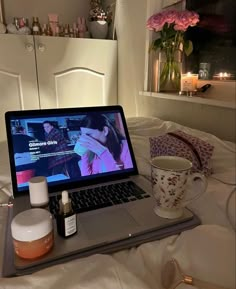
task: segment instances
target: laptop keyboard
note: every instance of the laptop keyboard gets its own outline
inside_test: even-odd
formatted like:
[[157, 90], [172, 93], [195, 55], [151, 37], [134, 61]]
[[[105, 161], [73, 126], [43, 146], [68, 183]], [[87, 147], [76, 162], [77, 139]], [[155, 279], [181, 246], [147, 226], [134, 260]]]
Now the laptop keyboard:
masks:
[[[114, 184], [106, 185], [94, 188], [86, 189], [70, 193], [69, 193], [72, 203], [73, 210], [77, 213], [81, 213], [102, 208], [124, 203], [130, 202], [150, 197], [150, 195], [145, 192], [134, 183], [131, 180], [126, 182], [118, 183]], [[49, 200], [49, 208], [51, 213], [55, 216], [59, 213], [59, 201], [62, 196], [58, 195], [56, 196], [51, 196]]]

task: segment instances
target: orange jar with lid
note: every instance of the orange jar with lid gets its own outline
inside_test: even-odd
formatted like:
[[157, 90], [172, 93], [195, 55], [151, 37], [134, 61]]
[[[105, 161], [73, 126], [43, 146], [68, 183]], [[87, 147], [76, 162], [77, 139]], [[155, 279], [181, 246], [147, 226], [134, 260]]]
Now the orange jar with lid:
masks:
[[53, 246], [54, 242], [53, 227], [52, 216], [47, 210], [39, 208], [34, 208], [22, 212], [15, 216], [12, 221], [11, 225], [11, 229], [15, 253], [20, 257], [26, 259], [35, 259], [40, 257], [48, 253]]

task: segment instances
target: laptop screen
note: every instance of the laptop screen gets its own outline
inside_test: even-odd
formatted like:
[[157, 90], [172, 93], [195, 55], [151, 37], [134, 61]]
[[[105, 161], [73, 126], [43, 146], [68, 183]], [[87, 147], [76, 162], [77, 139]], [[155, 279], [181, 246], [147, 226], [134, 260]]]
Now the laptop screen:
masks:
[[46, 109], [26, 111], [15, 111], [7, 112], [5, 116], [12, 178], [13, 192], [15, 196], [28, 192], [28, 183], [30, 179], [35, 176], [45, 176], [47, 179], [49, 192], [65, 189], [76, 188], [83, 186], [112, 180], [127, 177], [138, 173], [123, 111], [120, 106], [108, 106], [104, 107], [75, 108], [57, 109]]

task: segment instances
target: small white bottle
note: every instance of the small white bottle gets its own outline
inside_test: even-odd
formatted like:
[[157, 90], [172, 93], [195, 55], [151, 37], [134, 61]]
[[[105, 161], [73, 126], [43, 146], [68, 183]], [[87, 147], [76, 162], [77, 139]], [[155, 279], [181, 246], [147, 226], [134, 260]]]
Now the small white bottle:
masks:
[[77, 221], [76, 214], [73, 210], [71, 204], [71, 200], [68, 195], [68, 191], [63, 191], [62, 193], [62, 197], [60, 201], [60, 210], [59, 214], [56, 219], [57, 221], [57, 231], [59, 235], [66, 238], [71, 236], [75, 234], [77, 231]]
[[29, 181], [29, 189], [30, 203], [32, 207], [44, 208], [48, 206], [49, 201], [48, 188], [47, 181], [46, 177], [42, 176], [38, 176], [36, 177], [32, 177]]

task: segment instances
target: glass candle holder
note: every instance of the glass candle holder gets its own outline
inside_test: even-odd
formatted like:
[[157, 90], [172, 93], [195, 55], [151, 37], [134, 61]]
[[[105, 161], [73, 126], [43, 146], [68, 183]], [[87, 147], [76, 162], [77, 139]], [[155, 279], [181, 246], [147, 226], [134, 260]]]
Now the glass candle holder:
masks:
[[196, 95], [197, 91], [197, 88], [198, 74], [193, 74], [189, 72], [185, 74], [182, 74], [181, 77], [181, 89], [180, 94], [184, 94], [190, 96]]
[[210, 70], [211, 64], [209, 63], [200, 63], [199, 68], [199, 79], [208, 80], [210, 77]]

